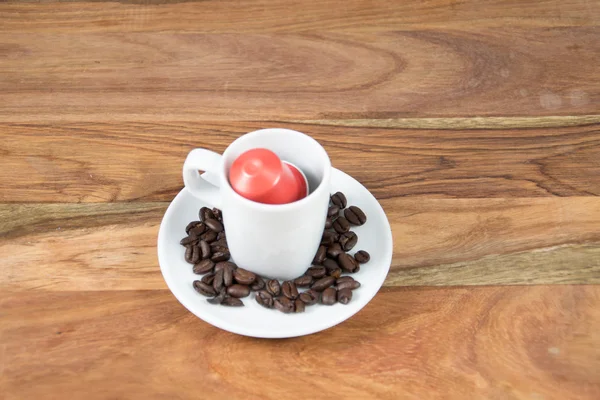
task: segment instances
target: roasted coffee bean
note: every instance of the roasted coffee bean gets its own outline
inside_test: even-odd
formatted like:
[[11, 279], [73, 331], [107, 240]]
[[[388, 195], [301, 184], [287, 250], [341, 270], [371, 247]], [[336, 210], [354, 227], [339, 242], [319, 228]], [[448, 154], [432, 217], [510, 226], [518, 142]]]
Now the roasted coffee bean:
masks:
[[234, 307], [242, 307], [245, 305], [244, 304], [240, 299], [233, 297], [225, 297], [222, 303], [221, 304], [225, 306]]
[[356, 244], [358, 240], [357, 236], [354, 232], [350, 231], [345, 233], [340, 236], [339, 242], [342, 247], [344, 251], [350, 251]]
[[224, 286], [228, 287], [233, 285], [233, 276], [234, 268], [228, 266], [224, 268], [223, 269], [223, 280]]
[[201, 278], [201, 280], [202, 282], [208, 285], [212, 285], [214, 280], [215, 274], [216, 273], [209, 273], [205, 275]]
[[325, 262], [326, 257], [326, 253], [327, 249], [325, 246], [319, 246], [319, 247], [313, 261], [314, 264], [322, 264], [324, 260]]
[[294, 302], [286, 297], [282, 296], [281, 296], [274, 299], [274, 307], [278, 310], [284, 313], [290, 313], [294, 311]]
[[214, 265], [216, 264], [209, 259], [206, 259], [202, 260], [193, 266], [193, 272], [196, 274], [205, 274], [213, 271]]
[[326, 220], [325, 225], [325, 229], [329, 229], [333, 227], [333, 219], [329, 217], [327, 217]]
[[204, 223], [207, 227], [213, 231], [218, 233], [223, 231], [223, 226], [218, 220], [209, 218], [210, 219], [205, 220]]
[[257, 275], [254, 282], [252, 283], [251, 288], [252, 291], [259, 291], [264, 289], [266, 285], [266, 284], [263, 278]]
[[355, 259], [358, 263], [363, 264], [364, 264], [370, 261], [370, 255], [367, 251], [363, 250], [359, 250], [361, 251], [356, 252], [354, 256]]
[[321, 295], [321, 304], [328, 305], [332, 305], [336, 303], [337, 299], [337, 292], [335, 288], [330, 287], [325, 289]]
[[226, 239], [218, 239], [209, 244], [213, 249], [216, 247], [228, 248], [228, 245]]
[[266, 286], [267, 291], [273, 296], [278, 296], [280, 295], [280, 291], [281, 289], [279, 281], [275, 279], [270, 279], [272, 280], [267, 281]]
[[336, 279], [332, 277], [328, 276], [326, 276], [316, 281], [310, 288], [318, 292], [321, 292], [335, 283]]
[[228, 250], [226, 249], [222, 250], [224, 251], [218, 251], [214, 252], [211, 256], [211, 260], [215, 262], [219, 262], [228, 260], [230, 258], [230, 254]]
[[311, 289], [304, 292], [299, 295], [299, 299], [303, 301], [304, 304], [308, 305], [312, 305], [316, 304], [319, 300], [319, 293]]
[[210, 258], [211, 254], [212, 254], [211, 247], [206, 241], [202, 240], [200, 240], [199, 245], [199, 247], [201, 251], [201, 257], [202, 259], [206, 259]]
[[323, 262], [323, 265], [326, 269], [329, 272], [334, 270], [337, 268], [339, 268], [339, 265], [335, 260], [328, 258]]
[[337, 301], [341, 303], [342, 304], [348, 304], [351, 300], [353, 295], [351, 290], [349, 289], [341, 289], [343, 290], [338, 290], [337, 295]]
[[192, 263], [193, 248], [196, 247], [193, 245], [188, 245], [187, 247], [186, 245], [185, 257], [184, 257], [186, 262], [191, 263]]
[[305, 273], [305, 274], [317, 279], [324, 277], [327, 273], [327, 269], [323, 266], [311, 266]]
[[233, 297], [240, 298], [247, 297], [250, 293], [250, 287], [246, 285], [236, 284], [232, 285], [227, 288], [227, 293], [228, 295]]
[[224, 289], [222, 289], [217, 296], [206, 300], [211, 304], [221, 304], [225, 298], [226, 296], [226, 290]]
[[212, 244], [210, 245], [212, 253], [215, 253], [220, 252], [225, 253], [229, 252], [229, 249], [227, 247], [221, 246], [213, 246]]
[[281, 287], [281, 291], [284, 296], [288, 298], [293, 300], [297, 298], [298, 296], [298, 291], [296, 286], [293, 281], [284, 281]]
[[187, 225], [185, 229], [187, 235], [188, 233], [189, 235], [190, 230], [196, 226], [196, 225], [201, 224], [201, 221], [192, 221]]
[[356, 261], [353, 257], [346, 253], [342, 253], [338, 258], [338, 262], [340, 266], [345, 272], [354, 273], [358, 267], [358, 263]]
[[313, 281], [313, 277], [309, 275], [303, 275], [303, 276], [296, 278], [294, 281], [297, 287], [310, 287]]
[[330, 217], [334, 217], [339, 215], [340, 209], [338, 206], [334, 205], [333, 205], [328, 208], [327, 216]]
[[215, 216], [211, 210], [207, 207], [202, 207], [199, 211], [199, 218], [201, 221], [205, 221], [207, 219], [215, 219]]
[[329, 246], [333, 244], [336, 240], [337, 242], [336, 236], [340, 237], [334, 232], [330, 231], [325, 231], [322, 236], [321, 245], [325, 246]]
[[222, 288], [223, 290], [224, 284], [224, 270], [220, 270], [216, 272], [215, 271], [215, 276], [213, 282], [213, 287], [216, 293], [220, 292]]
[[222, 222], [223, 218], [222, 217], [222, 211], [219, 209], [215, 207], [212, 210], [214, 216], [218, 221]]
[[337, 268], [328, 272], [328, 275], [337, 279], [337, 278], [341, 277], [342, 273], [343, 272], [341, 268]]
[[202, 234], [206, 231], [206, 227], [204, 224], [200, 223], [190, 230], [189, 234], [192, 235], [196, 236], [200, 236]]
[[209, 243], [215, 241], [218, 234], [215, 232], [211, 230], [209, 230], [200, 235], [200, 239], [201, 239]]
[[331, 202], [335, 205], [339, 207], [340, 209], [344, 209], [347, 205], [347, 200], [345, 196], [342, 192], [337, 192], [331, 196]]
[[199, 293], [205, 296], [210, 297], [215, 296], [217, 292], [209, 285], [199, 280], [194, 280], [193, 285], [194, 289]]
[[218, 240], [225, 239], [226, 239], [226, 234], [224, 230], [218, 233], [217, 238]]
[[192, 248], [192, 252], [191, 261], [192, 264], [195, 264], [199, 262], [201, 258], [201, 251], [199, 247], [194, 245]]
[[366, 222], [367, 218], [363, 211], [358, 207], [356, 206], [350, 206], [350, 207], [344, 210], [344, 215], [349, 222], [354, 225], [358, 225], [358, 226], [362, 225]]
[[340, 244], [339, 243], [335, 243], [327, 248], [327, 256], [333, 259], [336, 259], [340, 254], [344, 252]]
[[228, 261], [224, 261], [216, 263], [215, 268], [215, 272], [217, 272], [222, 269], [230, 268], [233, 270], [237, 269], [237, 265], [235, 263]]
[[350, 224], [346, 218], [342, 216], [341, 216], [333, 222], [333, 225], [332, 225], [334, 229], [337, 233], [342, 234], [348, 232], [350, 229]]
[[256, 297], [256, 301], [262, 306], [266, 308], [272, 308], [273, 306], [273, 298], [271, 294], [264, 290], [257, 292]]
[[184, 246], [191, 245], [195, 245], [198, 241], [198, 237], [194, 236], [190, 235], [192, 236], [183, 237], [185, 238], [181, 239], [180, 244]]
[[338, 290], [347, 289], [353, 290], [358, 288], [362, 285], [360, 283], [350, 276], [345, 276], [338, 278], [336, 281], [336, 286]]
[[296, 299], [294, 303], [295, 312], [297, 313], [301, 313], [305, 311], [305, 305], [303, 301], [299, 299]]
[[236, 281], [237, 282], [244, 285], [250, 285], [254, 282], [256, 278], [255, 274], [249, 271], [242, 268], [237, 268], [234, 272], [234, 277]]

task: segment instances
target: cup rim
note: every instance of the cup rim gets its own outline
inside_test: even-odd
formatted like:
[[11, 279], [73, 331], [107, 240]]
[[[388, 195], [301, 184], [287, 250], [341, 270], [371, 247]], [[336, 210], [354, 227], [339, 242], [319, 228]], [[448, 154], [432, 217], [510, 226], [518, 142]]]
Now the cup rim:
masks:
[[[301, 207], [320, 195], [325, 190], [329, 191], [324, 183], [329, 181], [331, 173], [331, 161], [327, 153], [321, 144], [311, 136], [301, 132], [284, 128], [266, 128], [247, 133], [234, 140], [225, 150], [222, 155], [221, 176], [222, 188], [230, 193], [236, 200], [247, 206], [263, 211], [278, 212], [282, 212]], [[290, 203], [280, 204], [268, 204], [256, 202], [245, 198], [236, 192], [231, 185], [227, 177], [226, 165], [225, 161], [234, 144], [241, 141], [249, 140], [249, 137], [270, 133], [274, 131], [279, 131], [283, 133], [290, 134], [306, 138], [317, 146], [317, 150], [325, 161], [323, 176], [315, 190], [302, 199]], [[304, 172], [297, 167], [301, 172], [304, 176]]]

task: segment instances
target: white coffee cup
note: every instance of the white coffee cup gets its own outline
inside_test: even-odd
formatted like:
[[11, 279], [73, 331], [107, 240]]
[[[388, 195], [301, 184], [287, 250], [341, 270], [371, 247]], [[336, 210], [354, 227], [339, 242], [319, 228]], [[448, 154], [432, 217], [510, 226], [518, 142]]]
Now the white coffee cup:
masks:
[[[331, 162], [324, 148], [311, 137], [293, 130], [275, 128], [259, 130], [243, 135], [230, 144], [222, 155], [203, 148], [193, 150], [188, 154], [183, 167], [183, 177], [186, 188], [196, 197], [209, 204], [222, 210], [228, 245], [233, 261], [239, 266], [266, 277], [287, 280], [301, 276], [310, 265], [319, 246], [327, 214], [330, 195]], [[234, 191], [228, 180], [229, 170], [234, 160], [244, 152], [254, 148], [265, 148], [275, 152], [281, 159], [298, 167], [306, 176], [309, 187], [309, 196], [295, 202], [275, 205], [258, 203], [244, 198]], [[199, 171], [207, 171], [200, 176]]]

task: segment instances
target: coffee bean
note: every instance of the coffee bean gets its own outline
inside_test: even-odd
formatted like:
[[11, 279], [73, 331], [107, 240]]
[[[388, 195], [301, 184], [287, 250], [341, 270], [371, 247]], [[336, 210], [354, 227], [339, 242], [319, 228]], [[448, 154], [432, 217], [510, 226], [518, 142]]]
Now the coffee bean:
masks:
[[337, 299], [337, 292], [335, 288], [329, 287], [324, 290], [321, 296], [321, 304], [328, 305], [332, 305], [336, 303]]
[[242, 307], [245, 305], [244, 304], [240, 299], [233, 297], [225, 297], [222, 303], [221, 304], [225, 306], [234, 307]]
[[347, 205], [347, 200], [345, 196], [342, 192], [337, 192], [331, 196], [331, 202], [335, 205], [339, 207], [340, 209], [344, 209]]
[[211, 304], [221, 304], [225, 298], [226, 296], [226, 290], [224, 289], [222, 289], [217, 296], [206, 300]]
[[218, 221], [222, 222], [223, 218], [222, 217], [222, 211], [219, 209], [215, 207], [212, 210], [214, 216]]
[[234, 272], [234, 277], [236, 281], [237, 282], [244, 285], [250, 285], [254, 282], [256, 278], [255, 274], [249, 271], [242, 268], [237, 268]]
[[281, 287], [279, 281], [275, 279], [270, 279], [272, 280], [267, 281], [266, 286], [267, 291], [273, 296], [279, 296]]
[[215, 219], [215, 216], [211, 210], [207, 207], [202, 207], [199, 211], [199, 218], [201, 221], [205, 221], [207, 219]]
[[209, 243], [215, 241], [218, 234], [215, 232], [211, 230], [209, 230], [200, 235], [200, 239], [201, 239]]
[[304, 304], [308, 305], [312, 305], [316, 304], [319, 300], [319, 293], [311, 289], [304, 292], [299, 295], [299, 299], [303, 301]]
[[227, 288], [227, 294], [231, 296], [236, 298], [240, 298], [247, 297], [250, 293], [250, 287], [246, 285], [236, 284], [233, 285]]
[[296, 278], [294, 281], [297, 287], [310, 287], [313, 281], [313, 277], [309, 275], [303, 275], [303, 276]]
[[220, 270], [216, 272], [215, 271], [215, 276], [213, 282], [213, 287], [216, 293], [220, 292], [222, 288], [223, 290], [224, 284], [224, 270]]
[[322, 236], [321, 245], [328, 246], [332, 245], [337, 239], [336, 238], [337, 233], [329, 231], [325, 231]]
[[191, 236], [183, 237], [185, 238], [181, 239], [180, 244], [184, 246], [191, 245], [195, 245], [198, 241], [198, 240], [197, 236], [189, 235]]
[[337, 219], [333, 223], [332, 227], [333, 226], [334, 230], [340, 234], [347, 232], [350, 230], [350, 224], [346, 218], [342, 216]]
[[327, 256], [333, 259], [336, 259], [340, 254], [344, 252], [340, 244], [339, 243], [335, 243], [327, 248]]
[[339, 267], [338, 263], [334, 260], [330, 258], [327, 258], [323, 263], [323, 265], [326, 269], [329, 272], [339, 268]]
[[353, 295], [351, 290], [349, 289], [342, 289], [337, 292], [337, 301], [341, 303], [342, 304], [348, 304], [351, 300]]
[[215, 265], [212, 261], [208, 259], [204, 259], [199, 262], [193, 266], [193, 270], [194, 274], [204, 274], [212, 271]]
[[293, 300], [297, 298], [298, 296], [298, 291], [296, 285], [291, 281], [284, 281], [281, 287], [282, 294], [286, 297]]
[[201, 224], [201, 221], [192, 221], [187, 225], [185, 229], [187, 235], [188, 233], [189, 235], [190, 230], [195, 227], [197, 226], [195, 225]]
[[273, 306], [273, 298], [271, 294], [264, 290], [257, 292], [256, 297], [256, 301], [262, 306], [266, 308], [272, 308]]
[[233, 276], [234, 268], [230, 267], [231, 266], [227, 266], [223, 268], [223, 280], [224, 286], [229, 287], [233, 285]]
[[333, 224], [333, 222], [332, 218], [328, 217], [326, 219], [325, 225], [325, 229], [329, 229], [332, 228]]
[[358, 263], [363, 264], [364, 264], [370, 261], [370, 255], [367, 251], [363, 250], [359, 250], [361, 251], [356, 252], [354, 256], [355, 259]]
[[325, 276], [327, 272], [327, 269], [323, 266], [315, 266], [308, 268], [308, 269], [305, 274], [317, 279], [321, 278]]
[[333, 205], [328, 208], [327, 216], [329, 217], [333, 217], [339, 215], [340, 209], [338, 206], [334, 205]]
[[254, 282], [252, 283], [251, 288], [252, 291], [259, 291], [264, 289], [266, 285], [266, 284], [263, 278], [257, 275]]
[[206, 231], [206, 228], [204, 224], [200, 223], [190, 230], [189, 234], [192, 235], [196, 236], [200, 236], [202, 234]]
[[362, 285], [357, 281], [353, 278], [349, 276], [343, 276], [345, 277], [341, 277], [336, 280], [336, 285], [339, 292], [339, 290], [348, 289], [353, 290], [358, 288]]
[[210, 219], [205, 220], [204, 223], [208, 228], [215, 232], [222, 232], [224, 228], [223, 227], [223, 226], [218, 220], [209, 218]]
[[194, 246], [193, 245], [192, 250], [191, 263], [194, 264], [198, 263], [201, 258], [201, 252], [199, 248], [200, 247]]
[[193, 285], [194, 289], [199, 293], [205, 296], [210, 297], [215, 296], [217, 292], [209, 285], [199, 280], [194, 280]]
[[358, 263], [356, 261], [353, 257], [346, 253], [341, 253], [338, 258], [338, 262], [341, 268], [346, 272], [354, 273], [358, 267]]
[[214, 280], [215, 274], [213, 273], [209, 273], [205, 275], [201, 278], [201, 280], [202, 282], [208, 285], [212, 285]]
[[305, 305], [302, 300], [298, 299], [296, 299], [294, 303], [295, 312], [297, 313], [301, 313], [305, 311]]
[[217, 238], [218, 240], [225, 239], [226, 239], [226, 234], [224, 230], [218, 233]]
[[187, 247], [186, 245], [185, 257], [184, 257], [186, 262], [191, 263], [192, 263], [193, 248], [196, 247], [193, 245], [188, 245]]
[[217, 272], [222, 269], [230, 268], [233, 270], [237, 269], [237, 265], [235, 263], [228, 261], [224, 261], [216, 263], [215, 268], [215, 272]]
[[294, 311], [294, 302], [286, 297], [282, 296], [274, 298], [274, 307], [278, 310], [284, 313], [290, 313]]
[[356, 244], [358, 240], [357, 236], [354, 232], [350, 231], [345, 233], [340, 236], [339, 242], [342, 247], [344, 251], [350, 251]]
[[209, 244], [213, 250], [214, 252], [214, 248], [217, 247], [228, 248], [228, 245], [226, 239], [218, 239]]
[[[227, 247], [210, 244], [211, 251], [213, 254], [218, 252], [225, 253], [229, 252], [229, 250]], [[213, 243], [215, 243], [214, 241]]]
[[328, 249], [324, 246], [319, 246], [319, 247], [313, 261], [314, 264], [322, 264], [326, 257], [326, 251]]
[[337, 278], [341, 277], [342, 273], [343, 272], [341, 268], [337, 267], [339, 268], [337, 268], [333, 270], [328, 272], [328, 275], [337, 279]]
[[349, 222], [354, 225], [358, 225], [358, 226], [362, 225], [366, 222], [367, 218], [363, 211], [358, 207], [356, 206], [351, 206], [345, 210], [344, 211], [344, 215]]
[[228, 250], [226, 249], [223, 251], [218, 251], [214, 252], [211, 256], [211, 260], [215, 262], [219, 262], [228, 260], [230, 258], [230, 254]]
[[316, 281], [310, 288], [318, 292], [321, 292], [327, 288], [333, 285], [336, 279], [332, 277], [328, 276], [326, 276]]
[[212, 254], [210, 245], [205, 241], [204, 240], [200, 240], [199, 245], [201, 251], [201, 255], [202, 259], [206, 259], [210, 258], [211, 254]]

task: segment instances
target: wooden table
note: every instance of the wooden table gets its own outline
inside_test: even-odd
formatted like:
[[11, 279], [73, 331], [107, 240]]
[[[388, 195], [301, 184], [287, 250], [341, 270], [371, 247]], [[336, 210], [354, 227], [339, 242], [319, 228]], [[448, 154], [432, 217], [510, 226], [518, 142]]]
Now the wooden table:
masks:
[[[332, 398], [337, 399], [599, 399], [600, 395], [600, 4], [598, 0], [448, 1], [206, 1], [118, 0], [0, 3], [0, 398], [5, 399], [226, 399]], [[344, 324], [311, 336], [287, 340], [256, 340], [221, 331], [192, 316], [168, 291], [158, 268], [156, 252], [157, 229], [167, 206], [182, 186], [181, 166], [187, 152], [198, 145], [221, 151], [240, 134], [264, 127], [287, 127], [311, 134], [325, 146], [335, 166], [357, 178], [379, 199], [392, 223], [395, 253], [385, 286], [367, 307]]]

